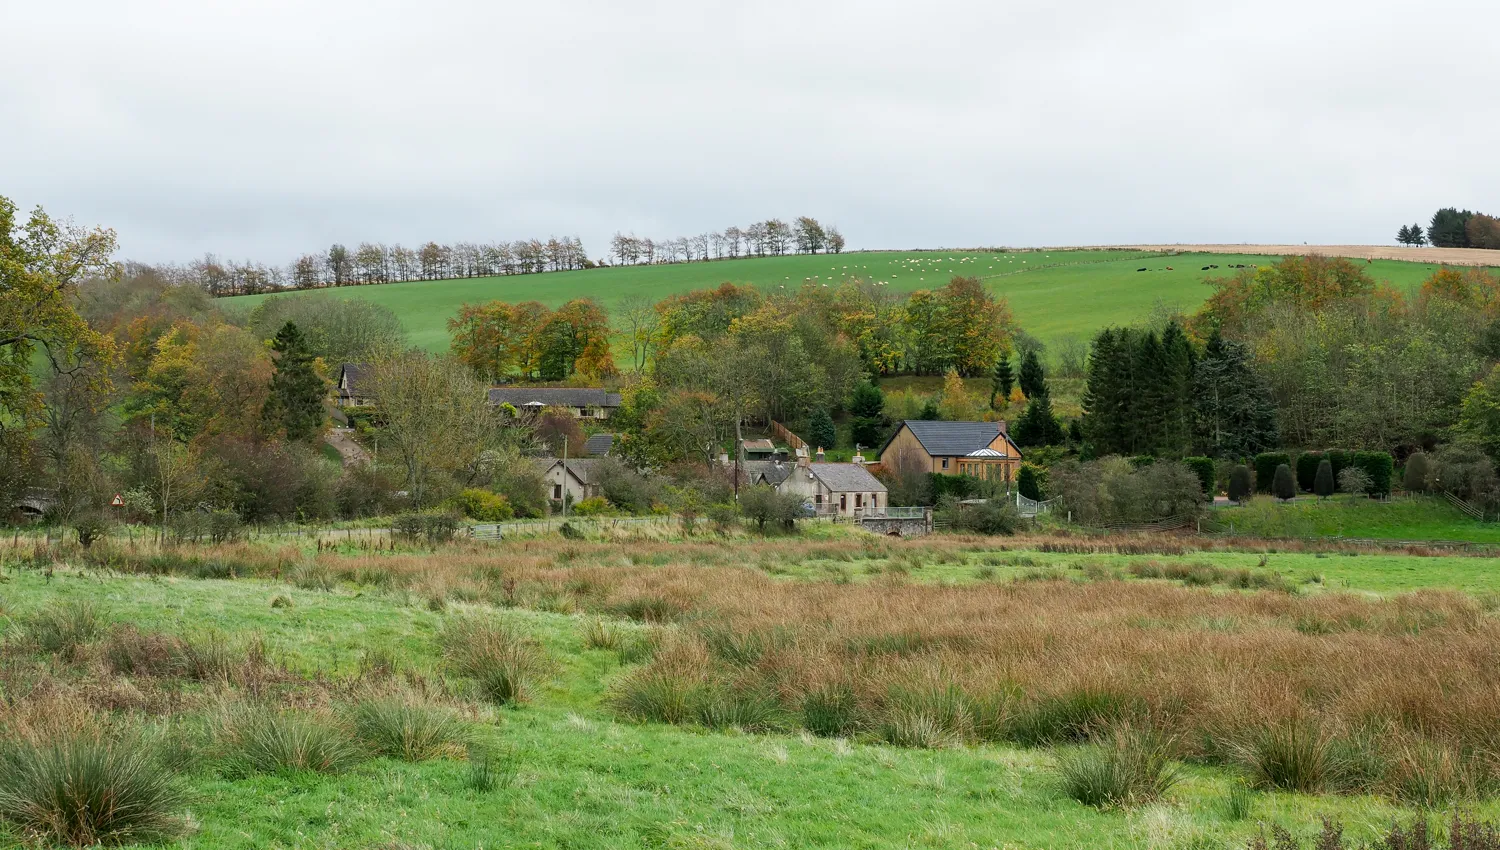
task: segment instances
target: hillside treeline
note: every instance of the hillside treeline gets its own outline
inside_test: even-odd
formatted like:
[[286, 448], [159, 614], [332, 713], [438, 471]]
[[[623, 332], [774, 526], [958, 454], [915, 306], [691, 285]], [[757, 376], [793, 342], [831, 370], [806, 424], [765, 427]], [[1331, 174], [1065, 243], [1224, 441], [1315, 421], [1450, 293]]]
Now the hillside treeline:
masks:
[[272, 292], [415, 281], [525, 274], [579, 269], [592, 266], [578, 237], [553, 237], [509, 242], [439, 244], [431, 241], [417, 248], [366, 242], [353, 247], [335, 244], [321, 254], [305, 254], [283, 267], [251, 261], [222, 260], [211, 254], [186, 264], [154, 266], [155, 272], [174, 283], [193, 285], [216, 297], [262, 294]]
[[620, 265], [703, 261], [747, 257], [779, 256], [791, 253], [842, 253], [846, 240], [836, 226], [824, 226], [814, 218], [803, 216], [790, 223], [774, 218], [741, 228], [737, 226], [690, 236], [658, 240], [617, 233], [611, 239], [610, 256]]

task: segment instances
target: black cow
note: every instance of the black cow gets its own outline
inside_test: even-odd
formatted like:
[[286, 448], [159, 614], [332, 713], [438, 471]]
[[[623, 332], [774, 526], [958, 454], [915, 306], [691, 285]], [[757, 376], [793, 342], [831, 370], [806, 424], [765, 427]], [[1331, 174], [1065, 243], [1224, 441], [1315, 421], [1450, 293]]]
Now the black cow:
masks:
[[1139, 268], [1138, 267], [1137, 272], [1145, 272], [1149, 269], [1145, 268]]
[[1204, 271], [1210, 270], [1211, 266], [1205, 266], [1200, 269]]

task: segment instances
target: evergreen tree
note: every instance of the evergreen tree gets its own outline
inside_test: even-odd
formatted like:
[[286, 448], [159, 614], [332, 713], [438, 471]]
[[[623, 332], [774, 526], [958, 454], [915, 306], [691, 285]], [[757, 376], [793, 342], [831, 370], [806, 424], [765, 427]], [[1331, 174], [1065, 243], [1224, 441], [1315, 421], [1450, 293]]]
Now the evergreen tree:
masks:
[[935, 399], [929, 398], [922, 408], [918, 416], [918, 420], [931, 421], [935, 421], [941, 418], [940, 412], [937, 403]]
[[1427, 244], [1428, 240], [1424, 230], [1421, 224], [1413, 224], [1410, 231], [1412, 240], [1411, 244], [1419, 247]]
[[1431, 463], [1425, 453], [1419, 451], [1412, 454], [1407, 460], [1403, 475], [1403, 489], [1411, 493], [1427, 491], [1429, 478], [1431, 474]]
[[1002, 400], [1008, 400], [1015, 382], [1015, 378], [1008, 355], [1001, 357], [997, 362], [992, 377], [992, 392], [990, 402], [990, 408], [995, 409], [997, 397]]
[[323, 381], [316, 373], [306, 340], [293, 322], [287, 322], [276, 334], [272, 347], [276, 355], [276, 368], [271, 381], [270, 393], [262, 410], [263, 421], [270, 430], [284, 430], [288, 441], [307, 441], [319, 435], [324, 420], [323, 403], [327, 390]]
[[1106, 328], [1097, 335], [1091, 348], [1085, 390], [1082, 402], [1084, 411], [1083, 434], [1098, 454], [1127, 454], [1125, 447], [1125, 419], [1129, 411], [1122, 380], [1129, 371], [1122, 368], [1122, 349], [1128, 344], [1127, 331]]
[[1242, 464], [1234, 467], [1231, 473], [1229, 483], [1227, 495], [1230, 500], [1242, 504], [1250, 498], [1252, 490], [1251, 474], [1248, 467]]
[[1016, 477], [1017, 489], [1022, 496], [1037, 501], [1043, 501], [1044, 495], [1040, 486], [1040, 477], [1035, 467], [1030, 464], [1023, 464]]
[[883, 393], [871, 383], [861, 383], [856, 388], [851, 398], [850, 411], [852, 418], [852, 438], [857, 445], [864, 448], [872, 448], [880, 441], [886, 425]]
[[1138, 336], [1134, 354], [1132, 390], [1130, 394], [1130, 412], [1126, 420], [1128, 439], [1127, 455], [1155, 455], [1160, 437], [1165, 428], [1169, 388], [1164, 378], [1166, 359], [1160, 340], [1153, 331]]
[[1414, 244], [1414, 238], [1410, 226], [1403, 224], [1399, 229], [1396, 241], [1400, 244], [1409, 246]]
[[1054, 415], [1050, 401], [1050, 394], [1046, 392], [1044, 386], [1044, 391], [1030, 398], [1025, 412], [1011, 430], [1011, 435], [1018, 445], [1024, 448], [1063, 444], [1066, 439], [1062, 426]]
[[1194, 390], [1199, 443], [1202, 455], [1214, 457], [1238, 457], [1251, 456], [1275, 447], [1279, 439], [1275, 418], [1275, 410], [1268, 387], [1251, 365], [1249, 352], [1243, 344], [1223, 339], [1215, 330], [1194, 370]]
[[1319, 462], [1316, 473], [1313, 488], [1314, 493], [1321, 499], [1325, 499], [1332, 495], [1336, 489], [1335, 480], [1331, 460], [1325, 457]]
[[1296, 485], [1294, 476], [1289, 465], [1284, 463], [1278, 465], [1274, 473], [1272, 485], [1272, 494], [1282, 501], [1290, 501], [1296, 497]]
[[821, 408], [814, 411], [810, 418], [808, 429], [808, 435], [809, 441], [815, 448], [830, 449], [834, 448], [837, 441], [837, 432], [831, 417], [826, 409]]
[[1467, 231], [1467, 224], [1473, 213], [1467, 210], [1461, 211], [1454, 208], [1445, 208], [1435, 212], [1426, 235], [1434, 247], [1463, 248], [1469, 247]]
[[1194, 420], [1193, 399], [1193, 372], [1197, 358], [1193, 345], [1178, 324], [1173, 320], [1161, 336], [1164, 368], [1160, 376], [1165, 407], [1160, 435], [1156, 443], [1156, 454], [1172, 457], [1182, 457], [1188, 453], [1192, 444]]
[[1046, 392], [1044, 372], [1037, 354], [1035, 350], [1027, 352], [1022, 361], [1019, 378], [1019, 384], [1023, 394], [1029, 398]]

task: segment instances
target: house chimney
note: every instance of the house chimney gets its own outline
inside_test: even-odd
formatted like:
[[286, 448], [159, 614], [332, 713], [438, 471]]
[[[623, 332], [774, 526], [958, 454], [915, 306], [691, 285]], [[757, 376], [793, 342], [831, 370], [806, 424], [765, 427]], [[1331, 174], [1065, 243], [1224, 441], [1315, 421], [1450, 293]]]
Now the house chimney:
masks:
[[799, 467], [807, 467], [810, 461], [806, 447], [800, 447], [796, 449], [796, 465]]
[[730, 466], [729, 456], [726, 452], [721, 452], [719, 456], [719, 461], [721, 465], [726, 466]]
[[1003, 419], [998, 421], [998, 429], [1000, 434], [1008, 436], [1008, 423]]
[[866, 461], [863, 455], [857, 452], [851, 459], [853, 463], [861, 466], [865, 465]]
[[820, 447], [816, 450], [815, 458], [816, 462], [821, 463], [825, 461], [825, 454], [822, 448]]

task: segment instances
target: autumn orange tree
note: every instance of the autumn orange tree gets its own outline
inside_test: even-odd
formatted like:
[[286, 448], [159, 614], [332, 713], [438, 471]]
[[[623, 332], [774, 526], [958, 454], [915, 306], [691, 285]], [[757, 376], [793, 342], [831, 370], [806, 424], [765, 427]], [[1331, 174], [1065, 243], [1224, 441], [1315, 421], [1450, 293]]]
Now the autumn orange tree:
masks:
[[500, 301], [463, 305], [458, 315], [448, 321], [452, 353], [484, 380], [499, 381], [513, 375], [526, 379], [563, 380], [577, 373], [593, 380], [617, 374], [609, 345], [610, 324], [604, 309], [591, 299], [576, 299], [553, 311], [535, 301], [512, 304]]

